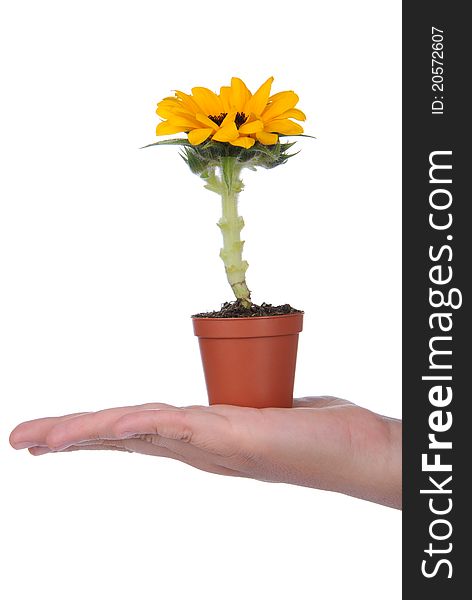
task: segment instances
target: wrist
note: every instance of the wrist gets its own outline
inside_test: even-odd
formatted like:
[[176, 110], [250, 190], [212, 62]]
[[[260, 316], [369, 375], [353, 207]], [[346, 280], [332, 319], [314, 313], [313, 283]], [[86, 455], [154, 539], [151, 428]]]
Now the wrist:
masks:
[[355, 485], [354, 495], [358, 497], [394, 508], [401, 509], [402, 505], [402, 422], [391, 418], [375, 415], [378, 420], [378, 435], [364, 450], [364, 456], [358, 457], [357, 462]]

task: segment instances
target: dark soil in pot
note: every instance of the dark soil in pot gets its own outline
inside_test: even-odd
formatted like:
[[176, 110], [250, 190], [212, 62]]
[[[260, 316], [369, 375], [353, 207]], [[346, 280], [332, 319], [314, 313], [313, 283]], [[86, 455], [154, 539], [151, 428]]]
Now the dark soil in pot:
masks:
[[259, 317], [267, 316], [268, 317], [285, 315], [304, 312], [294, 308], [288, 304], [276, 306], [267, 303], [263, 303], [260, 305], [253, 304], [249, 307], [244, 307], [239, 300], [231, 302], [225, 302], [222, 306], [220, 310], [200, 313], [191, 316], [194, 318], [236, 318]]

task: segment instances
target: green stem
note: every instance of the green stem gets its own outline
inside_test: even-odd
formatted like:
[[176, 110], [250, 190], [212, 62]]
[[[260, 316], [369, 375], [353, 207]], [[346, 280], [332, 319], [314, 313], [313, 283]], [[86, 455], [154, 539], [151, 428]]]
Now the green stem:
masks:
[[222, 201], [222, 217], [218, 223], [223, 237], [223, 247], [220, 251], [220, 256], [223, 260], [228, 281], [237, 299], [246, 307], [251, 306], [250, 292], [246, 284], [245, 275], [248, 265], [247, 261], [241, 259], [244, 243], [239, 235], [244, 225], [244, 220], [238, 213], [238, 196], [243, 187], [243, 183], [240, 176], [242, 167], [234, 157], [221, 157], [221, 177], [218, 188]]

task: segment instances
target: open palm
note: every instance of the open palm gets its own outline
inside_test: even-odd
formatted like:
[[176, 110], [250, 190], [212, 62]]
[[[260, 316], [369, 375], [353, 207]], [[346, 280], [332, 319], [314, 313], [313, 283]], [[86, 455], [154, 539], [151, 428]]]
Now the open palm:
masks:
[[200, 469], [218, 474], [249, 477], [265, 481], [283, 482], [341, 492], [399, 508], [401, 495], [400, 472], [401, 451], [400, 446], [401, 424], [340, 399], [323, 396], [297, 399], [291, 409], [254, 409], [223, 405], [178, 407], [159, 403], [113, 408], [99, 411], [38, 419], [20, 424], [11, 433], [10, 442], [15, 449], [28, 448], [33, 455], [80, 450], [120, 450], [176, 459]]

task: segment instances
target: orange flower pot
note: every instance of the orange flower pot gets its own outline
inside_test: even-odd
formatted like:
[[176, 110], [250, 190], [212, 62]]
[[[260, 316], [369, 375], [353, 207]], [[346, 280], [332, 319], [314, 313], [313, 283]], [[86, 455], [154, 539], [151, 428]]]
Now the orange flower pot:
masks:
[[198, 338], [210, 405], [223, 404], [260, 408], [272, 407], [287, 408], [292, 406], [298, 339], [303, 323], [303, 312], [279, 316], [236, 318], [193, 318], [194, 333]]

